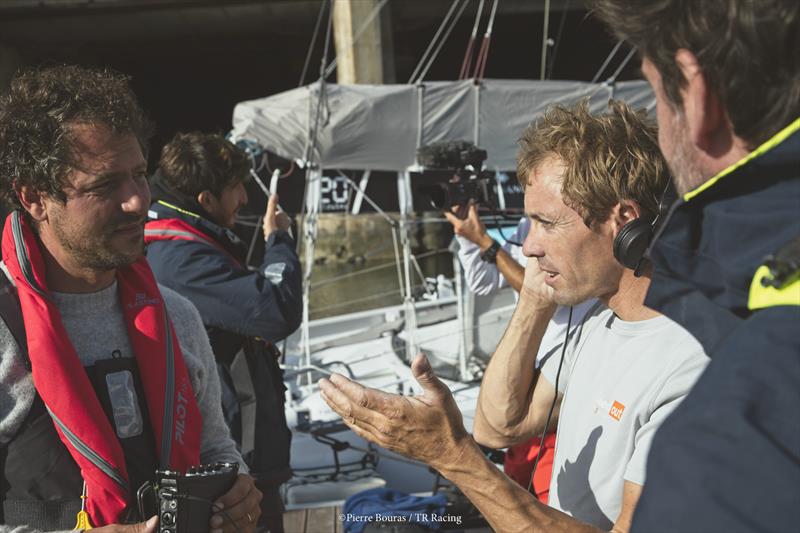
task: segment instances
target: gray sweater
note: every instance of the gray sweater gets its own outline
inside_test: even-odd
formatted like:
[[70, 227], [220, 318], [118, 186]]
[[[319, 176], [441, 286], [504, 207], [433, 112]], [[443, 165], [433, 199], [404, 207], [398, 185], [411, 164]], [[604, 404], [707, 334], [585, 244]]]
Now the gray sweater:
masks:
[[[175, 330], [192, 383], [196, 399], [203, 421], [201, 437], [201, 463], [211, 463], [220, 461], [240, 463], [240, 472], [247, 473], [247, 468], [230, 435], [221, 410], [219, 378], [208, 338], [199, 313], [189, 301], [166, 287], [159, 286]], [[69, 337], [84, 365], [89, 365], [100, 359], [110, 358], [115, 350], [124, 357], [132, 357], [132, 350], [125, 325], [116, 282], [107, 288], [92, 294], [53, 294]], [[12, 439], [25, 419], [34, 399], [35, 391], [31, 374], [26, 370], [19, 350], [4, 322], [0, 321], [0, 443], [5, 444]], [[15, 527], [0, 525], [0, 533], [33, 533], [39, 530], [23, 526]], [[4, 275], [5, 267], [0, 263], [0, 275]]]

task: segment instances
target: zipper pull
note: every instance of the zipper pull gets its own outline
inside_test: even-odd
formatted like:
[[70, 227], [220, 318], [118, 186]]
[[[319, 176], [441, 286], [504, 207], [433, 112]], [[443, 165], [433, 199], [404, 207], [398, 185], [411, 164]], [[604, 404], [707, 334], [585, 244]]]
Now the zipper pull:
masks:
[[87, 494], [87, 490], [85, 480], [83, 486], [81, 497], [81, 510], [76, 514], [77, 521], [76, 525], [72, 530], [89, 530], [93, 529], [89, 519], [89, 516], [85, 509], [85, 505]]

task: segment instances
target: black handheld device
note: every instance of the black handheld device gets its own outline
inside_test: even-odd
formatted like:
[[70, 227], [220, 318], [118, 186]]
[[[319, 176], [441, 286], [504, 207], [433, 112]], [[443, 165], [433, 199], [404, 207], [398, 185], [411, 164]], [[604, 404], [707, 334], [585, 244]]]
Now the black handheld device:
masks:
[[217, 463], [210, 465], [202, 465], [192, 468], [184, 474], [169, 470], [156, 470], [154, 482], [143, 484], [137, 492], [140, 513], [144, 519], [155, 514], [159, 515], [158, 533], [196, 533], [208, 531], [213, 502], [228, 491], [234, 485], [238, 472], [238, 464], [230, 463]]
[[418, 192], [424, 196], [432, 208], [439, 210], [467, 204], [472, 201], [485, 205], [493, 205], [495, 198], [495, 184], [490, 173], [483, 170], [483, 164], [487, 157], [487, 152], [471, 143], [464, 141], [444, 141], [421, 147], [417, 152], [418, 163], [428, 170], [446, 170], [454, 172], [449, 182], [428, 184], [418, 187]]

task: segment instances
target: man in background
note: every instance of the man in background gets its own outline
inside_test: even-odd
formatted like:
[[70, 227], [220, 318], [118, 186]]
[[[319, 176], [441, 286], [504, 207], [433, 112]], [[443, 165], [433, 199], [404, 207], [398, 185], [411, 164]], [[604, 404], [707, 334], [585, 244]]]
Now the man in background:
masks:
[[153, 198], [145, 231], [147, 258], [158, 281], [188, 298], [198, 309], [208, 332], [223, 385], [223, 406], [227, 421], [259, 488], [264, 493], [260, 526], [275, 533], [282, 531], [282, 503], [278, 486], [291, 477], [289, 452], [291, 437], [285, 418], [283, 377], [274, 343], [295, 331], [301, 322], [301, 272], [294, 241], [288, 233], [289, 219], [285, 213], [277, 211], [277, 195], [269, 199], [262, 226], [265, 250], [259, 269], [250, 270], [245, 266], [246, 247], [233, 232], [238, 211], [249, 201], [243, 184], [250, 174], [250, 160], [246, 153], [220, 136], [195, 132], [176, 135], [162, 150], [159, 166], [152, 183]]

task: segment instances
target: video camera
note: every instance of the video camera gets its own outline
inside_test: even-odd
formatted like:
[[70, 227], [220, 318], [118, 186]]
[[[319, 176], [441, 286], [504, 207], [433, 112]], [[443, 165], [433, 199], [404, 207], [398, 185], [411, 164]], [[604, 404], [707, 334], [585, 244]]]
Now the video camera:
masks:
[[448, 182], [425, 185], [418, 187], [418, 191], [429, 200], [432, 207], [438, 210], [447, 209], [459, 205], [466, 205], [470, 200], [487, 205], [494, 205], [496, 195], [494, 181], [489, 173], [483, 170], [483, 164], [487, 157], [487, 152], [471, 143], [464, 141], [443, 141], [419, 148], [417, 152], [417, 162], [428, 170], [446, 170], [455, 172]]
[[194, 533], [208, 530], [214, 501], [231, 489], [238, 475], [238, 463], [217, 463], [212, 465], [203, 465], [189, 469], [185, 474], [169, 470], [156, 470], [154, 483], [148, 482], [142, 485], [137, 492], [140, 515], [145, 518], [157, 513], [159, 517], [158, 533]]

